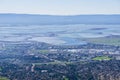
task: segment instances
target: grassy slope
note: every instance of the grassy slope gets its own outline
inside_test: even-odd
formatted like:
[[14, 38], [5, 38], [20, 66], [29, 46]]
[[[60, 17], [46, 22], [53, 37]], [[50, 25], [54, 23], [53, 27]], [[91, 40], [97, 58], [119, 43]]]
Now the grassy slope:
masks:
[[104, 37], [100, 38], [89, 38], [85, 40], [91, 43], [101, 44], [110, 45], [120, 46], [120, 37]]
[[8, 78], [4, 77], [0, 77], [0, 80], [10, 80]]
[[93, 60], [100, 60], [98, 61], [105, 60], [110, 60], [112, 59], [107, 56], [100, 56], [98, 57], [93, 58]]

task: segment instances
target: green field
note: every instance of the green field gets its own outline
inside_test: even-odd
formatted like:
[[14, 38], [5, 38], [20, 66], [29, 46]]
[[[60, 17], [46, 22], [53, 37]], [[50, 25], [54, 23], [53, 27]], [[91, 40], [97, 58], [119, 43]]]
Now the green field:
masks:
[[111, 45], [120, 46], [120, 37], [103, 37], [99, 38], [89, 38], [85, 40], [89, 42], [91, 43], [100, 44]]
[[44, 54], [49, 53], [49, 50], [37, 50], [37, 52]]
[[94, 60], [96, 60], [100, 61], [105, 60], [111, 60], [111, 58], [107, 56], [99, 56], [94, 58], [92, 59]]
[[69, 80], [66, 76], [64, 79], [65, 80]]
[[51, 65], [59, 64], [63, 65], [68, 64], [72, 64], [72, 62], [67, 62], [56, 61], [54, 62], [41, 63], [32, 63], [36, 65], [40, 65], [47, 64], [45, 65], [53, 64]]
[[4, 77], [0, 77], [0, 80], [10, 80], [8, 78]]

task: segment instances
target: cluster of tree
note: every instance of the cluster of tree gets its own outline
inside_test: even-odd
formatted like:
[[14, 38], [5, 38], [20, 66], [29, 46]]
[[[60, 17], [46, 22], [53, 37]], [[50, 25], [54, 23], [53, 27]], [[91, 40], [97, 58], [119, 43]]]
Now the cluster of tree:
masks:
[[[109, 61], [100, 61], [84, 62], [79, 62], [71, 64], [61, 65], [63, 64], [48, 64], [34, 65], [34, 68], [32, 64], [17, 65], [8, 63], [0, 63], [0, 65], [2, 69], [2, 71], [0, 71], [0, 76], [8, 77], [11, 80], [66, 80], [64, 79], [73, 80], [120, 80], [120, 61], [113, 60]], [[33, 68], [35, 70], [30, 70]]]

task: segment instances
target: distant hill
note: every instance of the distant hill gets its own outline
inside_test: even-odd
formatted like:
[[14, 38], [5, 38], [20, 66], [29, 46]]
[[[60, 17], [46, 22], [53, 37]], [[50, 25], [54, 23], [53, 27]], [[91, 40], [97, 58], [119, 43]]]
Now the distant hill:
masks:
[[22, 14], [0, 14], [0, 24], [120, 24], [120, 15], [84, 15], [68, 16], [62, 16], [46, 15], [38, 15]]

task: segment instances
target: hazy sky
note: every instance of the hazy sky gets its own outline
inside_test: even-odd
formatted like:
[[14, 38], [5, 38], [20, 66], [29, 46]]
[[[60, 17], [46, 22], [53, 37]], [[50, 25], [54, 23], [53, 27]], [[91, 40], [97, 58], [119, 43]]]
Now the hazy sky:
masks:
[[88, 14], [120, 14], [120, 0], [0, 0], [0, 13], [17, 13], [34, 14], [41, 14], [58, 15], [71, 15]]

